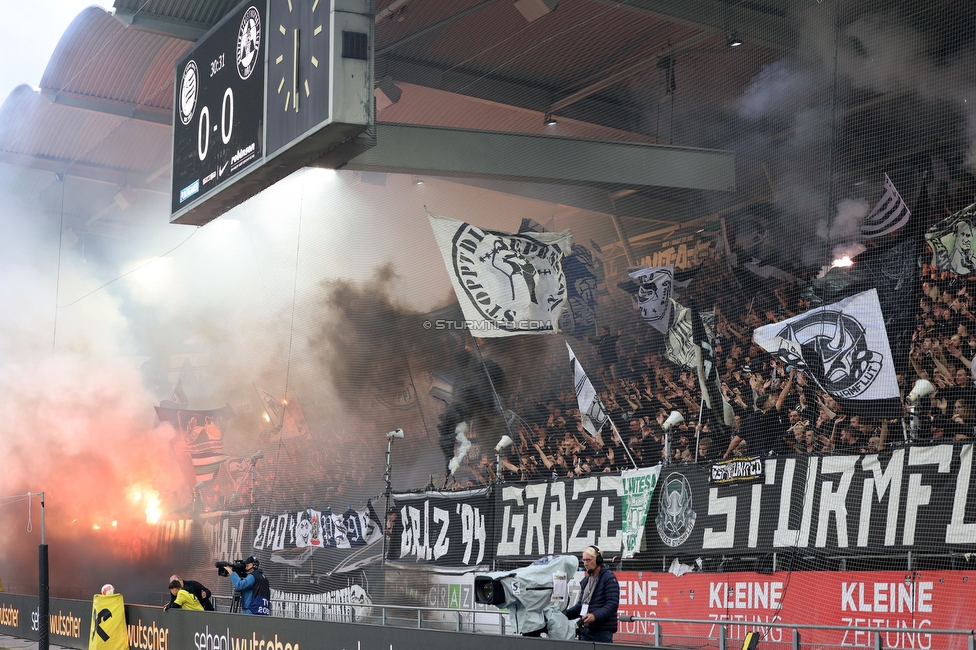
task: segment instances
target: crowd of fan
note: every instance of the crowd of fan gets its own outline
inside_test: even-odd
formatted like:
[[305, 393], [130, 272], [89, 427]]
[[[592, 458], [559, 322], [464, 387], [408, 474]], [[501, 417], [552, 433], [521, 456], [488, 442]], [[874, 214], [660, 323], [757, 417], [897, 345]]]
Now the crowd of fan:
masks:
[[[734, 410], [734, 425], [717, 431], [704, 412], [697, 372], [673, 364], [665, 357], [663, 339], [634, 314], [613, 328], [601, 327], [596, 336], [587, 339], [592, 350], [579, 353], [611, 419], [595, 437], [584, 428], [574, 392], [560, 372], [555, 372], [518, 428], [518, 438], [502, 460], [503, 480], [541, 480], [663, 464], [710, 463], [730, 458], [778, 455], [879, 453], [901, 444], [924, 444], [972, 438], [976, 417], [976, 398], [970, 360], [976, 352], [976, 317], [969, 311], [976, 284], [973, 279], [923, 266], [922, 292], [910, 362], [914, 372], [897, 374], [904, 412], [900, 419], [871, 418], [847, 411], [803, 372], [776, 359], [753, 342], [753, 331], [763, 325], [780, 322], [813, 307], [790, 283], [767, 287], [757, 284], [752, 302], [741, 306], [742, 291], [726, 267], [714, 265], [706, 271], [710, 280], [705, 299], [716, 306], [715, 353], [723, 394]], [[904, 398], [917, 378], [929, 380], [938, 391], [910, 409]], [[483, 483], [496, 479], [495, 457], [483, 453], [470, 464], [476, 478]]]

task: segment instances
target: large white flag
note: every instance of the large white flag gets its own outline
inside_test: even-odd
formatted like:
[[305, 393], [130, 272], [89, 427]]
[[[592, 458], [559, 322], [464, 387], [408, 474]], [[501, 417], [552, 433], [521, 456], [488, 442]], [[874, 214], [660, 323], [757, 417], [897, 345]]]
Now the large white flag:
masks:
[[571, 251], [571, 234], [568, 230], [561, 233], [526, 233], [516, 234], [485, 230], [464, 222], [428, 213], [430, 223], [469, 329], [477, 337], [495, 337], [556, 332], [558, 320], [567, 302], [567, 289], [561, 259]]
[[663, 334], [667, 333], [672, 307], [672, 289], [674, 285], [674, 264], [666, 266], [640, 269], [629, 273], [630, 277], [637, 282], [638, 286], [636, 298], [641, 317], [650, 325]]
[[866, 291], [829, 305], [818, 307], [781, 322], [757, 328], [754, 332], [754, 342], [783, 361], [800, 369], [811, 371], [811, 375], [825, 391], [838, 398], [853, 400], [884, 400], [897, 399], [899, 395], [895, 369], [876, 289]]
[[863, 236], [868, 238], [877, 237], [891, 233], [905, 225], [909, 220], [911, 215], [908, 207], [903, 200], [887, 174], [885, 174], [884, 192], [882, 198], [862, 223], [860, 229]]
[[592, 436], [597, 436], [608, 418], [595, 389], [582, 368], [568, 342], [566, 343], [574, 378], [574, 385], [581, 416], [583, 426]]

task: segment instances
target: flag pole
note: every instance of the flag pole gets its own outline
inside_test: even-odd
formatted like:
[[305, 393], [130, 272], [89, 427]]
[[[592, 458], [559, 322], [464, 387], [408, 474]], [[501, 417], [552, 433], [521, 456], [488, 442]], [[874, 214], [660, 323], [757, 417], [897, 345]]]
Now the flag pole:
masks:
[[615, 435], [622, 446], [628, 458], [633, 465], [634, 469], [638, 469], [638, 466], [634, 460], [629, 449], [623, 439], [612, 419], [608, 416], [607, 420], [610, 424], [612, 430]]
[[702, 422], [704, 402], [704, 390], [701, 399], [699, 415], [696, 430], [696, 442], [695, 463], [698, 463], [699, 457], [700, 441], [701, 441], [700, 437]]
[[[505, 426], [506, 432], [513, 441], [515, 440], [509, 423], [504, 411], [501, 400], [496, 389], [490, 373], [487, 368], [480, 348], [480, 344], [477, 337], [471, 334], [471, 338], [475, 342], [475, 346], [483, 369], [488, 380], [494, 399], [493, 400]], [[519, 444], [514, 445], [521, 465], [523, 461]]]

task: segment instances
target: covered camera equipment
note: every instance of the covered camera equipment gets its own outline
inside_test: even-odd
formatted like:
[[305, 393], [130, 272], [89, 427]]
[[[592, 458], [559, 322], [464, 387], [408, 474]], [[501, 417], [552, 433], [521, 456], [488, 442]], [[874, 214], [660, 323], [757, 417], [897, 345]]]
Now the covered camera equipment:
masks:
[[579, 566], [579, 560], [574, 556], [546, 556], [525, 567], [512, 571], [476, 575], [474, 581], [475, 602], [508, 608], [510, 619], [518, 634], [528, 635], [545, 631], [550, 638], [569, 640], [575, 638], [575, 630], [563, 613], [567, 606], [567, 591], [568, 579], [575, 574]]

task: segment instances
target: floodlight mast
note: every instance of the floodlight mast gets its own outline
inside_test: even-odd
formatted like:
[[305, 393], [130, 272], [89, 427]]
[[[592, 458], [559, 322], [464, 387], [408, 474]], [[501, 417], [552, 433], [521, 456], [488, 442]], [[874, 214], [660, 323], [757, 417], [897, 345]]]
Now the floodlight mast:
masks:
[[382, 562], [385, 566], [387, 547], [387, 537], [386, 522], [389, 515], [392, 492], [392, 485], [391, 481], [392, 473], [392, 446], [395, 439], [404, 439], [404, 432], [402, 428], [397, 428], [385, 434], [388, 441], [388, 447], [386, 457], [385, 484], [385, 511], [381, 522], [383, 537], [383, 555]]
[[[49, 650], [49, 577], [48, 548], [45, 542], [45, 515], [44, 492], [36, 493], [40, 498], [41, 518], [41, 541], [39, 548], [38, 578], [39, 582], [38, 603], [38, 650]], [[28, 493], [29, 498], [32, 493]]]

